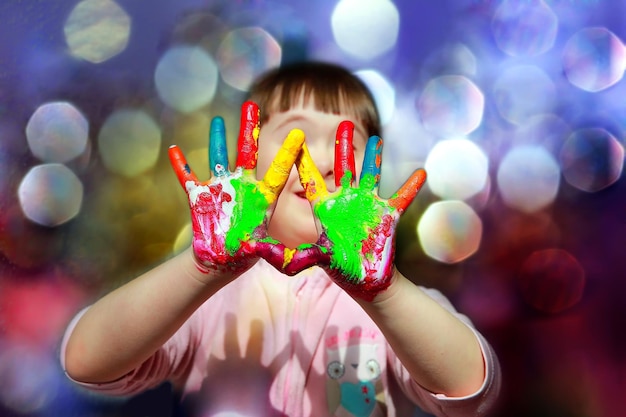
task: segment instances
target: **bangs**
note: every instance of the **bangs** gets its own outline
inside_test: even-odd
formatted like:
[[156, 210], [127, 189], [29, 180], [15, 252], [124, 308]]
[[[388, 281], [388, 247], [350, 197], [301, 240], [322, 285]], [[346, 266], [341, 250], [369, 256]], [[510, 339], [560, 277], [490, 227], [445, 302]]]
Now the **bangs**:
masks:
[[346, 113], [351, 115], [366, 128], [368, 135], [380, 135], [381, 130], [378, 113], [372, 96], [368, 89], [358, 78], [348, 71], [340, 67], [329, 64], [308, 62], [306, 63], [278, 68], [261, 77], [252, 87], [250, 91], [249, 99], [257, 103], [261, 110], [261, 123], [267, 121], [272, 114], [278, 112], [283, 112], [302, 104], [312, 104], [315, 109], [322, 112], [336, 114]]

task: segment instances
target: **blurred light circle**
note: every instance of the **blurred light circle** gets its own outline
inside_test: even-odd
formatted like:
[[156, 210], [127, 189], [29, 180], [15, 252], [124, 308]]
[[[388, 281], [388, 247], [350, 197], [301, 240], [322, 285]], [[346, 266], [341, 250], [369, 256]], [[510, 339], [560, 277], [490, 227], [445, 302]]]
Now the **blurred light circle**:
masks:
[[484, 95], [477, 86], [464, 76], [450, 75], [445, 75], [430, 80], [418, 99], [417, 106], [422, 122], [427, 130], [442, 136], [460, 136], [469, 134], [479, 126], [483, 118], [484, 104]]
[[562, 59], [564, 72], [570, 83], [583, 90], [590, 92], [595, 92], [603, 90], [613, 85], [622, 79], [626, 66], [626, 49], [619, 38], [606, 28], [602, 27], [593, 27], [583, 29], [574, 34], [567, 42], [564, 47]]
[[428, 256], [441, 262], [448, 263], [457, 263], [469, 257], [478, 250], [482, 236], [482, 221], [470, 206], [461, 201], [448, 200], [433, 203], [424, 212], [417, 225], [417, 231], [421, 247]]
[[395, 110], [395, 90], [391, 83], [377, 71], [373, 70], [361, 70], [355, 72], [355, 75], [363, 81], [369, 89], [374, 97], [380, 115], [381, 123], [382, 125], [386, 125], [391, 119]]
[[80, 2], [73, 8], [66, 21], [64, 27], [65, 38], [72, 54], [92, 63], [100, 63], [109, 59], [124, 50], [129, 40], [131, 23], [129, 16], [116, 2], [109, 0], [85, 0]]
[[477, 69], [477, 61], [474, 54], [465, 44], [459, 43], [454, 43], [442, 47], [429, 55], [422, 66], [423, 71], [429, 78], [434, 75], [459, 75], [472, 76], [476, 75]]
[[434, 194], [445, 199], [464, 200], [477, 194], [485, 187], [488, 176], [489, 160], [482, 150], [472, 141], [465, 139], [451, 139], [438, 142], [431, 151], [425, 163], [425, 168], [428, 174], [428, 185]]
[[522, 65], [509, 68], [495, 81], [492, 93], [498, 110], [501, 116], [508, 121], [515, 124], [523, 124], [531, 117], [539, 114], [550, 113], [555, 103], [556, 89], [551, 79], [538, 67], [531, 65]]
[[[382, 164], [381, 169], [381, 178], [379, 188], [379, 195], [383, 198], [391, 198], [391, 196], [397, 192], [404, 183], [422, 164], [414, 161], [398, 160], [392, 163], [387, 159], [388, 162]], [[386, 159], [383, 156], [383, 161]]]
[[534, 252], [526, 259], [521, 268], [519, 280], [521, 294], [526, 302], [536, 309], [548, 313], [559, 313], [577, 304], [582, 298], [586, 280], [584, 270], [577, 260], [565, 250], [557, 249], [547, 249]]
[[624, 149], [617, 139], [604, 129], [600, 128], [589, 128], [578, 130], [572, 133], [563, 145], [560, 155], [560, 160], [564, 178], [571, 185], [583, 191], [594, 192], [601, 190], [615, 183], [620, 177], [623, 169], [624, 159]]
[[491, 26], [496, 43], [501, 50], [512, 56], [534, 56], [544, 53], [553, 47], [556, 38], [558, 26], [558, 18], [549, 6], [542, 0], [521, 1], [517, 0], [506, 0], [501, 2], [495, 12]]
[[527, 122], [518, 126], [513, 137], [514, 144], [535, 144], [543, 146], [554, 155], [558, 154], [564, 142], [571, 132], [570, 126], [561, 118], [554, 114], [541, 114], [529, 118]]
[[47, 408], [47, 407], [57, 394], [58, 390], [59, 380], [55, 377], [58, 373], [54, 361], [45, 354], [28, 346], [14, 344], [16, 345], [2, 346], [0, 354], [0, 401], [6, 408], [24, 415], [38, 414]]
[[218, 67], [213, 58], [200, 46], [180, 45], [171, 48], [162, 56], [157, 64], [154, 77], [157, 91], [162, 101], [171, 108], [183, 113], [192, 112], [208, 104], [213, 100], [217, 87], [219, 79]]
[[31, 151], [36, 157], [45, 162], [54, 162], [63, 163], [71, 160], [83, 153], [87, 145], [89, 129], [88, 122], [81, 112], [72, 105], [66, 102], [54, 102], [42, 105], [31, 116], [26, 127], [26, 138]]
[[71, 170], [62, 164], [51, 163], [33, 167], [23, 178], [18, 189], [18, 198], [25, 216], [36, 223], [46, 226], [57, 226], [70, 220], [78, 214], [82, 205], [83, 193], [83, 186], [81, 182]]
[[398, 37], [400, 17], [396, 7], [390, 0], [341, 0], [336, 4], [331, 17], [331, 25], [334, 38], [340, 48], [347, 53], [361, 59], [368, 60], [376, 57], [390, 50], [396, 43]]
[[161, 132], [159, 127], [151, 117], [141, 110], [129, 109], [120, 109], [110, 115], [101, 128], [98, 138], [98, 149], [105, 166], [112, 172], [128, 177], [134, 177], [143, 173], [153, 167], [158, 158], [161, 142]]
[[416, 116], [413, 100], [405, 99], [397, 105], [391, 120], [385, 128], [381, 172], [381, 180], [379, 190], [379, 195], [384, 198], [388, 198], [399, 189], [407, 178], [418, 168], [423, 166], [427, 156], [435, 141], [434, 135], [426, 130]]
[[560, 175], [559, 166], [555, 159], [545, 148], [535, 145], [521, 145], [510, 150], [500, 163], [497, 174], [497, 183], [499, 191], [506, 205], [526, 213], [531, 213], [539, 210], [551, 204], [556, 197], [560, 182]]
[[272, 68], [280, 66], [282, 53], [281, 47], [275, 39], [266, 31], [258, 27], [248, 27], [233, 30], [226, 35], [220, 44], [216, 55], [220, 73], [223, 80], [229, 85], [241, 91], [246, 91], [257, 76]]

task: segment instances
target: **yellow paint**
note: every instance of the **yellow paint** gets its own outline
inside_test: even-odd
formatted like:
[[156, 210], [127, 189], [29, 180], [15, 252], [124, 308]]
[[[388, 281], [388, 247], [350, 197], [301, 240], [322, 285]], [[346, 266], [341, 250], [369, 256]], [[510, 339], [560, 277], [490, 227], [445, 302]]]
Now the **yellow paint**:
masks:
[[291, 261], [296, 251], [295, 249], [285, 248], [284, 251], [284, 256], [283, 267], [286, 267]]
[[324, 179], [315, 165], [305, 143], [302, 146], [301, 156], [298, 162], [297, 167], [299, 173], [300, 181], [306, 193], [306, 198], [310, 201], [314, 201], [327, 195], [328, 191]]
[[289, 176], [292, 167], [297, 157], [304, 142], [305, 138], [304, 132], [299, 129], [292, 129], [289, 133], [283, 144], [272, 162], [259, 187], [260, 190], [265, 196], [270, 203], [275, 201], [285, 184]]

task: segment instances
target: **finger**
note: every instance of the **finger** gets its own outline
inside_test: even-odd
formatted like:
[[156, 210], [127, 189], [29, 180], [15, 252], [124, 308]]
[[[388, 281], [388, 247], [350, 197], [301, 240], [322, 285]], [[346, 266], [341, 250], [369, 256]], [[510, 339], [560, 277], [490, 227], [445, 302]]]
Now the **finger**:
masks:
[[390, 206], [394, 207], [402, 212], [409, 206], [419, 191], [422, 187], [426, 180], [426, 171], [423, 169], [417, 169], [412, 175], [395, 194], [389, 201]]
[[219, 176], [226, 174], [228, 167], [228, 156], [226, 138], [224, 121], [223, 118], [218, 116], [213, 118], [210, 125], [209, 144], [209, 165], [211, 170], [214, 175]]
[[313, 161], [305, 143], [302, 144], [302, 149], [296, 161], [296, 164], [299, 175], [300, 181], [305, 191], [306, 198], [311, 202], [315, 201], [320, 198], [327, 195], [328, 191], [324, 179]]
[[274, 202], [284, 187], [290, 174], [292, 168], [299, 154], [305, 139], [304, 131], [298, 129], [292, 129], [289, 133], [271, 164], [259, 187], [270, 203]]
[[345, 178], [347, 185], [352, 185], [354, 181], [355, 164], [353, 148], [353, 138], [354, 124], [349, 121], [342, 121], [337, 128], [335, 147], [335, 162], [334, 166], [335, 176], [335, 184], [337, 187], [341, 186], [344, 181], [344, 177], [348, 175], [350, 176]]
[[331, 261], [331, 254], [328, 249], [317, 244], [309, 245], [311, 244], [305, 244], [297, 247], [288, 263], [287, 261], [283, 269], [286, 274], [292, 276], [303, 270], [315, 265], [329, 265]]
[[236, 166], [247, 170], [256, 168], [258, 152], [259, 121], [260, 115], [259, 107], [255, 102], [247, 101], [242, 105], [240, 123], [240, 128], [238, 140], [238, 153], [236, 162]]
[[189, 181], [198, 182], [197, 178], [189, 166], [181, 150], [175, 145], [171, 145], [168, 152], [171, 165], [178, 178], [179, 182], [184, 189], [187, 189], [186, 184]]
[[372, 190], [379, 186], [380, 179], [382, 156], [382, 148], [383, 142], [381, 138], [377, 136], [371, 136], [367, 141], [361, 174], [359, 180], [359, 184], [361, 188]]

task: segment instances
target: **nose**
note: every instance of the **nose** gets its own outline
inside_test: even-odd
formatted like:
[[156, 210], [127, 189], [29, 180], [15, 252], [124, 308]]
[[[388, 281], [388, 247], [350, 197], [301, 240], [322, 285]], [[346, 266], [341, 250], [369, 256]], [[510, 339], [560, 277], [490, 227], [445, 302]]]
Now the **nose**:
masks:
[[315, 141], [312, 143], [307, 143], [310, 154], [318, 170], [329, 186], [332, 184], [334, 189], [334, 141]]

